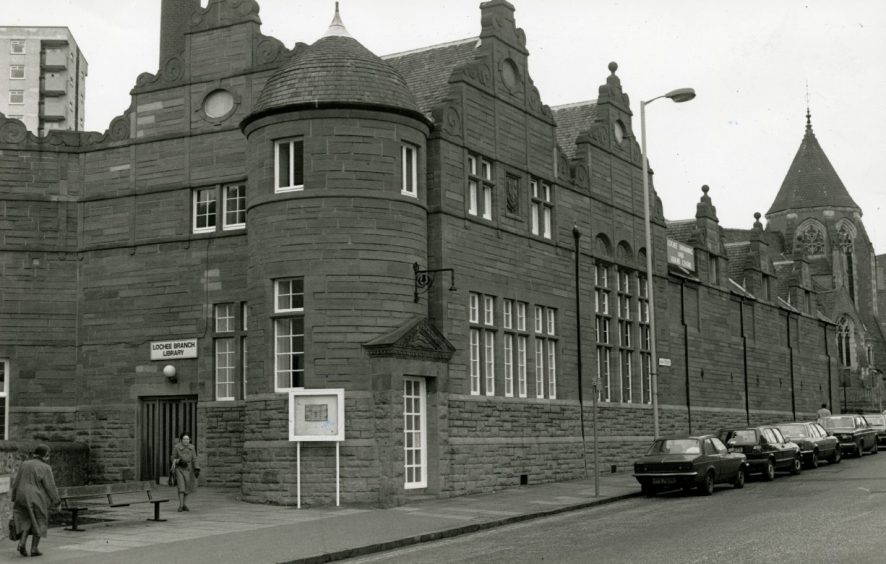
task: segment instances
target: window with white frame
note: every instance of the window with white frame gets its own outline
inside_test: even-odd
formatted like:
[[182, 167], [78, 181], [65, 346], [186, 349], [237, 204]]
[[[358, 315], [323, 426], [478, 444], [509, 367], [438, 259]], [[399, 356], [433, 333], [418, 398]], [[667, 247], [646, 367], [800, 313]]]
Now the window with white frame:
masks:
[[516, 360], [517, 366], [517, 389], [519, 398], [526, 398], [528, 394], [527, 372], [528, 342], [527, 324], [526, 321], [528, 304], [524, 302], [516, 302], [516, 308], [517, 312], [516, 317], [517, 322], [516, 325], [517, 334], [516, 338], [517, 346]]
[[402, 182], [401, 193], [413, 197], [418, 197], [418, 147], [412, 144], [404, 143], [401, 149], [401, 155], [402, 167], [401, 174]]
[[[244, 229], [246, 225], [246, 187], [243, 183], [232, 184], [195, 189], [193, 193], [193, 233], [210, 233], [219, 230], [233, 230]], [[222, 222], [219, 226], [219, 202], [220, 198], [222, 203]]]
[[651, 359], [649, 313], [648, 286], [645, 274], [640, 274], [637, 279], [637, 319], [639, 331], [639, 343], [638, 343], [641, 373], [640, 380], [640, 395], [642, 403], [651, 404], [652, 400], [651, 375]]
[[510, 299], [502, 299], [503, 357], [504, 383], [504, 393], [505, 397], [513, 397], [514, 393], [515, 339], [513, 319], [514, 301]]
[[245, 184], [233, 184], [224, 186], [223, 189], [224, 220], [223, 225], [224, 230], [240, 229], [244, 228], [246, 224], [246, 188]]
[[274, 305], [275, 369], [275, 391], [284, 392], [294, 388], [304, 388], [305, 337], [304, 332], [304, 282], [302, 278], [288, 278], [274, 281], [274, 291], [275, 301]]
[[26, 54], [26, 44], [25, 40], [18, 40], [12, 39], [14, 40], [10, 40], [10, 54]]
[[304, 189], [304, 139], [288, 139], [275, 142], [275, 166], [274, 185], [276, 193], [300, 190]]
[[[552, 399], [556, 399], [556, 313], [554, 309], [536, 305], [534, 309], [534, 315], [535, 367], [535, 395], [539, 398], [548, 397]], [[546, 379], [548, 384], [546, 391], [545, 386]]]
[[495, 297], [476, 293], [469, 293], [469, 322], [471, 326], [469, 330], [470, 374], [470, 394], [475, 395], [481, 395], [481, 380], [484, 394], [490, 396], [495, 395], [495, 336], [496, 332], [495, 317]]
[[194, 189], [193, 218], [193, 229], [194, 233], [212, 232], [216, 230], [217, 222], [217, 189], [213, 188]]
[[468, 214], [488, 220], [493, 220], [493, 192], [494, 188], [492, 166], [490, 161], [478, 155], [468, 154], [468, 195], [467, 199], [468, 209]]
[[9, 361], [5, 359], [0, 359], [0, 425], [3, 425], [0, 429], [0, 440], [8, 440], [8, 435], [9, 421], [8, 417], [9, 411], [9, 394], [10, 382]]
[[552, 219], [553, 209], [551, 188], [549, 184], [537, 179], [530, 179], [530, 186], [531, 197], [530, 206], [530, 228], [532, 234], [538, 236], [548, 239], [552, 239]]
[[599, 385], [598, 390], [598, 399], [602, 401], [612, 401], [612, 395], [610, 375], [610, 363], [612, 343], [611, 338], [611, 318], [609, 308], [609, 300], [610, 292], [609, 279], [610, 271], [608, 266], [598, 263], [595, 267], [595, 319], [596, 341], [596, 354], [597, 360], [596, 373]]
[[24, 105], [24, 90], [9, 90], [9, 105]]
[[617, 282], [617, 301], [618, 305], [617, 320], [619, 331], [619, 368], [620, 378], [619, 401], [626, 403], [633, 403], [633, 326], [631, 320], [632, 299], [631, 290], [631, 274], [623, 270], [616, 270]]
[[[240, 367], [241, 381], [241, 388], [245, 396], [245, 369], [246, 365], [245, 350], [246, 328], [244, 324], [246, 319], [241, 317], [241, 325], [237, 324], [237, 313], [238, 309], [236, 303], [223, 303], [214, 305], [213, 312], [213, 342], [215, 369], [215, 399], [219, 401], [230, 401], [236, 399], [237, 379], [238, 366]], [[240, 363], [238, 364], [236, 348], [238, 339], [240, 340]], [[239, 308], [241, 314], [247, 309], [244, 301]]]
[[25, 65], [9, 65], [9, 79], [25, 79]]

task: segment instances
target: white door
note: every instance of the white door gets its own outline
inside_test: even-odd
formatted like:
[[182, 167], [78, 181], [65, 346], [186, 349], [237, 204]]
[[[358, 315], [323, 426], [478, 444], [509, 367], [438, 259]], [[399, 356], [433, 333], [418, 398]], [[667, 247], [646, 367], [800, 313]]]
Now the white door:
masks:
[[426, 383], [424, 378], [406, 377], [404, 381], [404, 454], [405, 476], [404, 485], [405, 489], [427, 488], [427, 455], [426, 442], [427, 438], [426, 427], [427, 420], [426, 413]]

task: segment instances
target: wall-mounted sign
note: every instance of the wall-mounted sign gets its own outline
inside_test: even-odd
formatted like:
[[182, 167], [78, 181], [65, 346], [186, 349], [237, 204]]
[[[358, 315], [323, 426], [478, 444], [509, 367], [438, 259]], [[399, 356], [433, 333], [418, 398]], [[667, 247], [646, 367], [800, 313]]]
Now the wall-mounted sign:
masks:
[[658, 361], [659, 366], [667, 367], [671, 367], [672, 363], [670, 358], [659, 358]]
[[289, 414], [289, 441], [344, 441], [344, 389], [302, 389], [290, 391]]
[[185, 340], [161, 341], [150, 343], [150, 357], [152, 361], [157, 360], [168, 360], [197, 358], [198, 354], [197, 343], [197, 339], [187, 339]]
[[671, 239], [667, 239], [667, 259], [670, 264], [674, 264], [690, 271], [695, 271], [694, 249], [691, 247], [682, 243]]

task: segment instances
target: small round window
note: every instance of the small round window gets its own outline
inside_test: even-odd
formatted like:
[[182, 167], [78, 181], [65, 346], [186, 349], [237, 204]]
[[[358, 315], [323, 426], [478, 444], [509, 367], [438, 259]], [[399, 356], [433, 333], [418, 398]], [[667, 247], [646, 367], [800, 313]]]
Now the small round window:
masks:
[[616, 143], [621, 144], [625, 137], [626, 131], [623, 123], [619, 120], [614, 123], [613, 130]]
[[207, 117], [215, 119], [224, 117], [231, 112], [235, 104], [235, 100], [233, 94], [225, 90], [218, 89], [212, 92], [204, 99], [203, 106], [203, 110]]

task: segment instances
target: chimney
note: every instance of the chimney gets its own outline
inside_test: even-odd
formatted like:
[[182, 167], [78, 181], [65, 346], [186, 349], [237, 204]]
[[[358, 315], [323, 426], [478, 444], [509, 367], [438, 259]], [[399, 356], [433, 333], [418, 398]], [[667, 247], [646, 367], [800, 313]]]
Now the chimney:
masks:
[[167, 59], [184, 51], [185, 47], [185, 34], [188, 30], [191, 13], [200, 7], [200, 0], [162, 0], [161, 9], [161, 19], [159, 61], [159, 68], [162, 68]]

